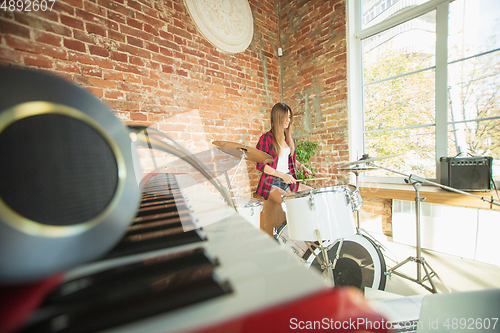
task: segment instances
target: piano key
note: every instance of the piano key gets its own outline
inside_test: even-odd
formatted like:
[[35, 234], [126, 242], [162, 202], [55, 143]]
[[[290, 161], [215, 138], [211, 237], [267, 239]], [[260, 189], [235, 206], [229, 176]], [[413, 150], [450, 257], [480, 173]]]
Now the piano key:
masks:
[[177, 228], [171, 228], [160, 232], [156, 231], [152, 233], [141, 235], [136, 235], [128, 236], [120, 241], [117, 245], [100, 259], [107, 259], [126, 256], [144, 252], [173, 247], [192, 243], [201, 242], [203, 238], [197, 230], [193, 230], [185, 232], [181, 226]]
[[[123, 246], [123, 252], [116, 256], [109, 256], [75, 269], [67, 274], [68, 280], [81, 278], [93, 274], [129, 264], [139, 264], [146, 260], [202, 247], [208, 258], [217, 259], [221, 264], [215, 267], [210, 278], [215, 289], [228, 289], [224, 281], [229, 281], [233, 294], [222, 293], [217, 297], [201, 301], [191, 301], [187, 307], [174, 307], [164, 306], [157, 312], [148, 310], [146, 314], [139, 314], [140, 310], [132, 314], [134, 320], [124, 325], [119, 320], [120, 316], [113, 313], [106, 313], [112, 323], [106, 326], [106, 332], [135, 332], [160, 333], [196, 329], [278, 304], [284, 303], [328, 288], [320, 274], [314, 270], [309, 270], [302, 267], [302, 262], [287, 249], [280, 247], [278, 243], [266, 234], [256, 229], [218, 196], [208, 190], [186, 175], [179, 175], [174, 178], [179, 186], [170, 186], [165, 179], [172, 179], [172, 175], [151, 178], [155, 186], [145, 186], [145, 192], [150, 190], [155, 193], [143, 195], [143, 199], [153, 203], [160, 196], [170, 197], [169, 191], [175, 193], [174, 200], [177, 204], [184, 205], [190, 213], [176, 216], [145, 215], [134, 220], [134, 224], [129, 227], [129, 236], [142, 234], [142, 238], [149, 237], [148, 233], [136, 232], [142, 228], [153, 236], [155, 232], [179, 228], [179, 221], [184, 228], [184, 219], [189, 218], [191, 225], [204, 226], [196, 231], [201, 240], [193, 243], [183, 242], [177, 246], [165, 247], [156, 247], [124, 256], [127, 247]], [[163, 298], [150, 295], [149, 299], [162, 304]], [[93, 313], [87, 317], [97, 316], [98, 320], [104, 320], [100, 313]], [[79, 319], [82, 325], [88, 325], [91, 319]], [[182, 299], [193, 296], [182, 296], [180, 290], [176, 297]], [[184, 232], [172, 234], [182, 239]], [[196, 291], [204, 295], [203, 287]], [[164, 223], [165, 229], [155, 228]], [[134, 303], [142, 308], [142, 303], [138, 301]], [[132, 308], [124, 310], [132, 312], [133, 304], [128, 305]]]
[[157, 314], [166, 312], [232, 292], [229, 283], [221, 283], [213, 276], [213, 266], [202, 266], [200, 267], [192, 267], [152, 278], [147, 281], [143, 280], [125, 285], [121, 289], [108, 290], [98, 298], [91, 294], [87, 300], [80, 299], [76, 302], [49, 305], [42, 309], [38, 316], [42, 318], [37, 321], [33, 320], [23, 332], [32, 332], [41, 333], [48, 332], [67, 333], [93, 332], [113, 327]]
[[190, 267], [196, 267], [204, 265], [210, 265], [214, 266], [218, 265], [218, 260], [209, 258], [203, 248], [196, 248], [191, 250], [173, 253], [169, 255], [159, 256], [152, 259], [142, 261], [113, 268], [86, 276], [64, 282], [45, 299], [45, 305], [62, 300], [74, 299], [83, 293], [88, 293], [90, 289], [99, 290], [106, 290], [110, 284], [121, 284], [127, 282], [150, 277], [150, 276], [169, 273]]

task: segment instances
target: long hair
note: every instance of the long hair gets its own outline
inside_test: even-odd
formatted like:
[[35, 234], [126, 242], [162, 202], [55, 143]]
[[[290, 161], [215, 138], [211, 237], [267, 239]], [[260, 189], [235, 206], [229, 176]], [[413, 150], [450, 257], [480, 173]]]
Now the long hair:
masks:
[[[295, 149], [294, 144], [292, 137], [293, 114], [290, 107], [284, 103], [276, 103], [273, 107], [271, 111], [271, 132], [274, 138], [274, 149], [279, 157], [281, 150], [280, 142], [286, 141], [290, 147], [291, 151], [291, 154], [293, 154]], [[283, 125], [288, 114], [290, 111], [290, 122], [289, 127], [285, 129]]]

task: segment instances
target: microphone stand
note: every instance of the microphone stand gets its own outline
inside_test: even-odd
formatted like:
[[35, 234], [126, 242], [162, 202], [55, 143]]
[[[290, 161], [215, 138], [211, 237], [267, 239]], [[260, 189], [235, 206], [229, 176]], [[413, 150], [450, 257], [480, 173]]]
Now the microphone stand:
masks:
[[[402, 262], [389, 269], [386, 274], [390, 276], [393, 273], [399, 276], [419, 284], [432, 293], [437, 293], [437, 290], [432, 278], [437, 277], [441, 282], [445, 288], [449, 290], [442, 280], [426, 261], [421, 252], [421, 231], [420, 227], [421, 217], [421, 202], [427, 198], [421, 198], [419, 193], [422, 183], [428, 183], [441, 188], [462, 194], [473, 196], [482, 200], [490, 203], [490, 206], [494, 204], [500, 206], [500, 202], [491, 198], [482, 197], [437, 183], [433, 182], [421, 177], [413, 175], [409, 175], [373, 164], [373, 163], [368, 162], [365, 164], [407, 177], [405, 180], [406, 183], [411, 183], [415, 190], [416, 229], [416, 257], [411, 256]], [[409, 262], [417, 262], [417, 277], [415, 279], [395, 270]], [[431, 285], [431, 288], [423, 284], [427, 279]], [[422, 267], [425, 272], [425, 277], [422, 278]]]

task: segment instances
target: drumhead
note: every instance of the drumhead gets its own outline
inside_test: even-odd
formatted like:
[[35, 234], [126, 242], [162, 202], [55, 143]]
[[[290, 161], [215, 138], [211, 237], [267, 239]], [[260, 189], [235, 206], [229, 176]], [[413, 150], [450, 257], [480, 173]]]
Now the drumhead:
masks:
[[[366, 286], [375, 289], [384, 290], [386, 283], [386, 265], [383, 255], [380, 250], [370, 238], [364, 235], [357, 234], [344, 241], [334, 271], [334, 276], [335, 286], [353, 286], [363, 291]], [[311, 262], [311, 266], [323, 272], [314, 255], [309, 250], [303, 257], [307, 262]], [[340, 243], [338, 240], [328, 252], [328, 258], [333, 261]], [[322, 260], [322, 255], [320, 251], [318, 255]]]
[[349, 191], [349, 185], [335, 185], [333, 186], [326, 187], [324, 188], [320, 188], [313, 190], [313, 193], [322, 193], [333, 192], [337, 193], [340, 192], [344, 192]]
[[339, 193], [343, 192], [348, 191], [349, 186], [354, 186], [352, 185], [333, 185], [335, 186], [330, 186], [328, 187], [309, 190], [294, 192], [286, 193], [282, 195], [282, 200], [300, 198], [309, 196], [312, 192], [313, 195], [316, 194], [332, 192]]

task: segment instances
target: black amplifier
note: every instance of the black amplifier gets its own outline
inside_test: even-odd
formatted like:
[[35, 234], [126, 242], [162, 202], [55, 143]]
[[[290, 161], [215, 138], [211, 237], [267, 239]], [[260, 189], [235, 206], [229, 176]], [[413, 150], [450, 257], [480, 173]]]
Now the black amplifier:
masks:
[[468, 191], [487, 191], [491, 190], [492, 166], [493, 157], [440, 157], [440, 184], [451, 187], [456, 189]]

